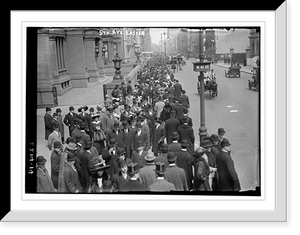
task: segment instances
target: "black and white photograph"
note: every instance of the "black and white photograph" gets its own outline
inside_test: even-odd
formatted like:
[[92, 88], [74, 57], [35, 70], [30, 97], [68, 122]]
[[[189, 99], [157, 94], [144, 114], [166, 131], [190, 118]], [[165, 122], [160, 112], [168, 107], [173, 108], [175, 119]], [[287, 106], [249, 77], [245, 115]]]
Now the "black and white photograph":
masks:
[[[245, 8], [240, 10], [214, 9], [171, 11], [131, 10], [51, 11], [13, 11], [11, 15], [11, 142], [10, 175], [2, 178], [10, 179], [10, 188], [2, 188], [11, 200], [3, 204], [9, 212], [1, 221], [138, 222], [190, 222], [287, 221], [287, 145], [287, 100], [286, 13], [287, 7], [286, 3], [261, 10]], [[216, 226], [212, 229], [221, 232]]]
[[29, 150], [26, 162], [25, 193], [54, 194], [107, 194], [222, 195], [240, 195], [261, 196], [260, 173], [261, 158], [260, 141], [260, 78], [261, 28], [245, 26], [231, 27], [102, 27], [97, 27], [27, 27], [27, 50], [36, 48], [36, 82], [33, 77], [26, 91], [37, 97], [25, 105], [37, 114], [30, 117], [36, 129], [27, 130]]

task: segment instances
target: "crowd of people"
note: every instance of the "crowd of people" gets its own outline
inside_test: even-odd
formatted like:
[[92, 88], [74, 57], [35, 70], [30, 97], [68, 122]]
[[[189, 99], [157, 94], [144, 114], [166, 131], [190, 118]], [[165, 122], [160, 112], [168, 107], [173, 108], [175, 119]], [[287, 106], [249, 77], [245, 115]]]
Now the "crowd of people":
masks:
[[[45, 166], [46, 160], [44, 156], [37, 156], [37, 192], [58, 193], [100, 193], [104, 192], [173, 191], [237, 191], [241, 189], [238, 177], [230, 153], [230, 144], [223, 128], [219, 128], [218, 133], [208, 136], [201, 143], [199, 148], [195, 148], [195, 138], [192, 118], [188, 115], [190, 107], [189, 98], [182, 86], [174, 76], [170, 67], [161, 56], [147, 61], [138, 73], [136, 82], [133, 86], [130, 81], [117, 85], [110, 95], [106, 94], [104, 104], [89, 108], [87, 105], [82, 105], [76, 112], [73, 106], [69, 106], [69, 113], [63, 117], [61, 109], [57, 108], [52, 116], [50, 107], [46, 108], [46, 113], [44, 117], [45, 127], [45, 138], [48, 142], [48, 147], [51, 152], [51, 170], [50, 175]], [[69, 135], [65, 139], [64, 125], [68, 127]]]

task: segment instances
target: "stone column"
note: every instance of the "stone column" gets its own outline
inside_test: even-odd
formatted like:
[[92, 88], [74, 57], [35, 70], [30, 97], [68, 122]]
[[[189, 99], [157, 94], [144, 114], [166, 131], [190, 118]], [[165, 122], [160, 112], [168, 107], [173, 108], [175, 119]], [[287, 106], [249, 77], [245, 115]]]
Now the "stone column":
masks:
[[37, 107], [39, 108], [50, 107], [55, 107], [52, 90], [52, 85], [53, 81], [52, 72], [51, 57], [52, 57], [51, 53], [48, 33], [44, 30], [38, 30], [37, 61]]
[[67, 43], [68, 65], [69, 73], [71, 77], [72, 86], [76, 88], [81, 87], [87, 87], [88, 80], [89, 78], [89, 74], [87, 73], [85, 57], [84, 43], [83, 38], [84, 34], [83, 34], [82, 30], [75, 30], [73, 31], [68, 31], [67, 34]]
[[102, 49], [103, 45], [103, 43], [101, 39], [99, 42], [99, 54], [97, 58], [96, 58], [98, 70], [99, 75], [100, 79], [103, 78], [105, 78], [104, 66], [103, 55]]
[[99, 79], [99, 75], [96, 61], [95, 44], [95, 39], [94, 35], [90, 35], [94, 32], [88, 31], [85, 36], [85, 58], [87, 69], [87, 71], [89, 75], [89, 82], [97, 82]]

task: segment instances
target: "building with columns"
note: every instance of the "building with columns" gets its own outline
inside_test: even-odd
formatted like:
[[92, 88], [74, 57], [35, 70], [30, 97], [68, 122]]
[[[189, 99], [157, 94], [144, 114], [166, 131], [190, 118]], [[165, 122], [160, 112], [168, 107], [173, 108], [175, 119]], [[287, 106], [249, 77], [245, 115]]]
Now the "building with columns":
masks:
[[[57, 101], [57, 97], [63, 95], [73, 88], [78, 88], [87, 87], [89, 83], [97, 82], [102, 80], [106, 77], [113, 76], [115, 71], [113, 61], [112, 61], [116, 54], [122, 59], [122, 72], [131, 72], [133, 59], [135, 56], [134, 49], [131, 38], [130, 42], [131, 51], [129, 53], [130, 60], [126, 61], [128, 54], [126, 50], [129, 44], [124, 38], [125, 34], [134, 31], [130, 29], [125, 32], [123, 28], [41, 28], [37, 30], [37, 57], [38, 61], [37, 68], [37, 108], [50, 107], [54, 107], [58, 105]], [[136, 43], [142, 44], [146, 49], [151, 43], [150, 33], [147, 38], [141, 39], [144, 34], [138, 35]], [[133, 38], [133, 35], [126, 36]]]

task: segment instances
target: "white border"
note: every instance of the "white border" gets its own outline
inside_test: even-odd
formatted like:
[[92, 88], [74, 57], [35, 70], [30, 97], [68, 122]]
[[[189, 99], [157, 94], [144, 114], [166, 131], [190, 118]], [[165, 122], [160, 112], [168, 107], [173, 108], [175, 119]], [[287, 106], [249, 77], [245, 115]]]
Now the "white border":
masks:
[[[141, 221], [286, 221], [286, 215], [286, 161], [286, 144], [283, 146], [276, 143], [285, 143], [286, 131], [284, 124], [280, 129], [279, 123], [286, 123], [285, 113], [286, 104], [286, 80], [281, 78], [286, 77], [286, 56], [282, 57], [277, 56], [275, 65], [275, 37], [277, 41], [276, 52], [285, 55], [284, 47], [277, 45], [286, 45], [285, 34], [280, 34], [281, 30], [286, 30], [286, 1], [276, 12], [268, 11], [255, 12], [255, 23], [253, 19], [253, 12], [246, 11], [240, 12], [189, 11], [180, 13], [180, 22], [178, 22], [179, 12], [173, 12], [101, 12], [88, 12], [84, 14], [84, 20], [78, 22], [78, 12], [12, 12], [11, 29], [12, 47], [11, 68], [12, 80], [12, 107], [22, 106], [22, 122], [12, 126], [12, 140], [22, 142], [22, 149], [11, 148], [12, 158], [11, 164], [15, 167], [11, 169], [12, 191], [11, 206], [12, 210], [2, 221]], [[264, 59], [261, 60], [264, 77], [269, 79], [263, 81], [261, 101], [262, 127], [262, 163], [262, 183], [263, 195], [257, 199], [246, 197], [222, 197], [222, 199], [214, 200], [210, 197], [192, 196], [197, 202], [187, 197], [182, 198], [175, 196], [170, 201], [170, 196], [158, 196], [153, 201], [153, 196], [141, 199], [140, 196], [126, 195], [126, 198], [134, 201], [120, 200], [119, 195], [111, 195], [117, 200], [103, 201], [76, 201], [78, 197], [71, 195], [59, 195], [60, 201], [44, 201], [41, 195], [37, 198], [25, 195], [21, 183], [24, 178], [24, 170], [21, 165], [20, 156], [24, 156], [25, 110], [25, 86], [20, 81], [25, 82], [25, 40], [26, 36], [24, 28], [30, 26], [54, 27], [75, 26], [73, 27], [98, 26], [101, 20], [101, 26], [138, 26], [143, 27], [186, 26], [258, 26], [264, 27], [262, 35], [262, 43], [265, 47]], [[98, 196], [92, 195], [77, 195], [83, 200]], [[17, 110], [11, 109], [11, 117], [17, 116]], [[213, 16], [215, 22], [206, 21]], [[22, 130], [23, 136], [19, 136], [18, 130]], [[116, 22], [107, 19], [116, 18]], [[276, 80], [271, 79], [275, 76], [276, 67]], [[50, 199], [52, 195], [44, 197]], [[19, 56], [22, 50], [22, 58]], [[137, 19], [144, 19], [138, 22]], [[24, 157], [21, 162], [24, 164]], [[226, 18], [226, 22], [221, 20]]]

